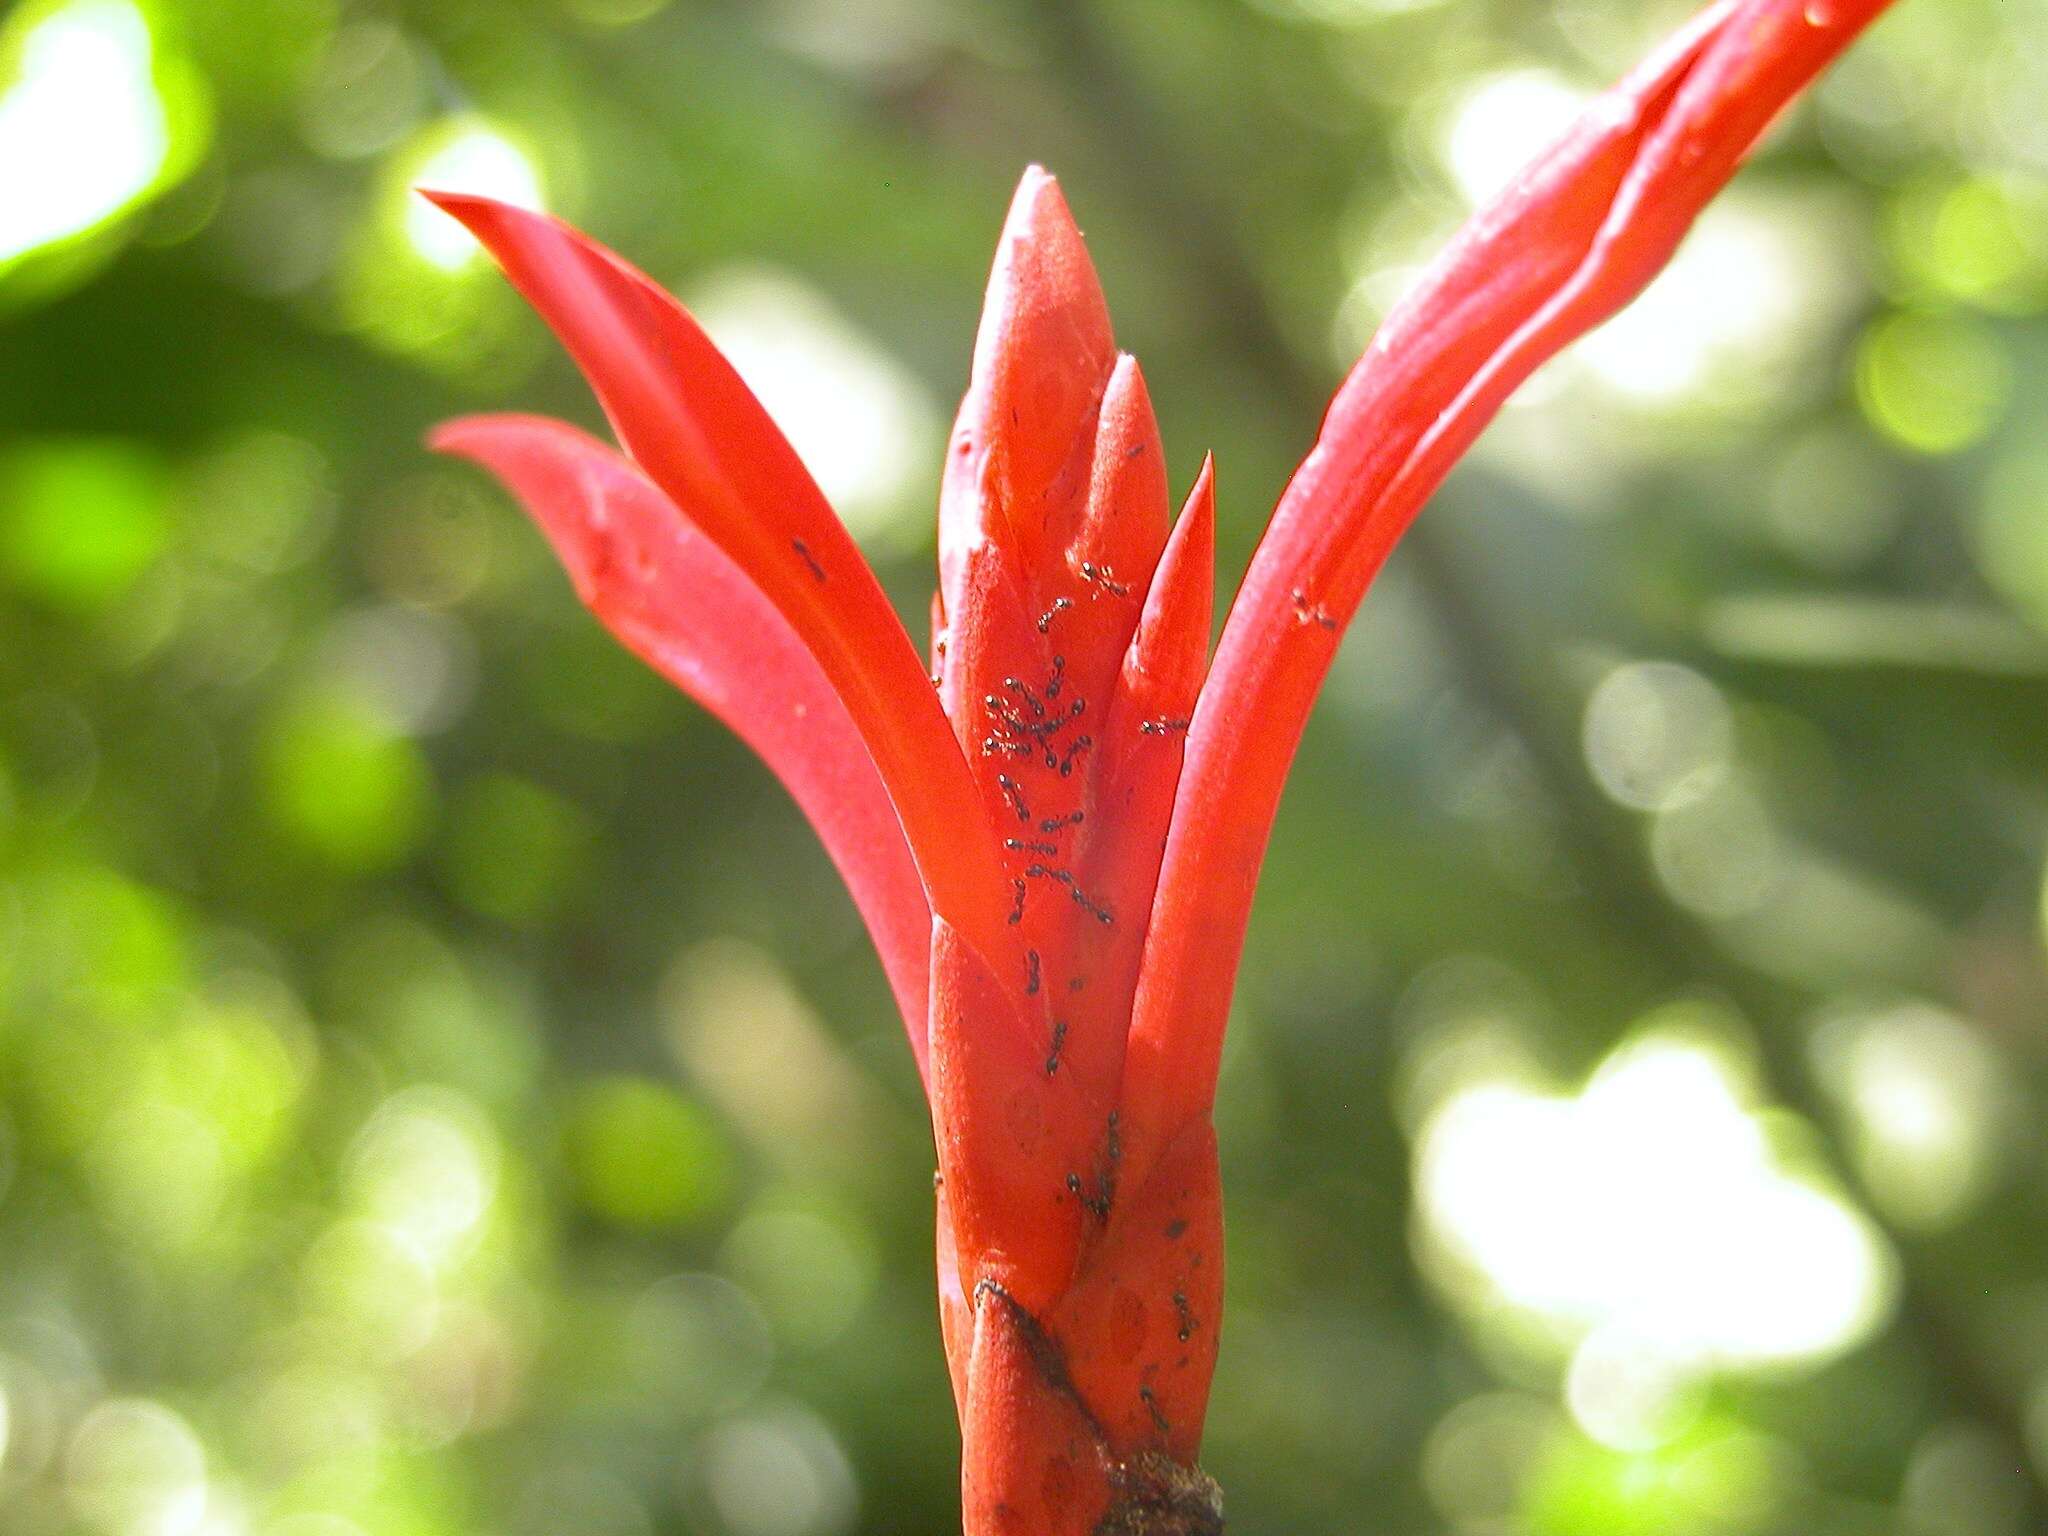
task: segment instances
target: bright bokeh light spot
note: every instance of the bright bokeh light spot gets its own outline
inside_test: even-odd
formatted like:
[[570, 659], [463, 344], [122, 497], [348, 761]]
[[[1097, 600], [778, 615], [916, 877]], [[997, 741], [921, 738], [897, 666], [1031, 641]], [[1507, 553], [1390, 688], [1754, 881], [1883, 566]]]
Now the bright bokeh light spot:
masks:
[[778, 1160], [798, 1155], [838, 1167], [848, 1157], [859, 1158], [880, 1134], [879, 1108], [864, 1077], [788, 975], [770, 956], [735, 941], [712, 941], [683, 954], [673, 971], [665, 999], [672, 1042], [693, 1083], [723, 1112], [725, 1120]]
[[[1707, 209], [1667, 267], [1629, 307], [1572, 347], [1574, 363], [1611, 391], [1651, 406], [1676, 402], [1717, 381], [1750, 394], [1833, 321], [1827, 299], [1836, 286], [1809, 276], [1825, 269], [1833, 244], [1822, 212], [1769, 205], [1736, 197]], [[1506, 190], [1540, 147], [1560, 137], [1584, 110], [1588, 97], [1554, 75], [1538, 70], [1516, 70], [1481, 80], [1457, 101], [1441, 140], [1441, 158], [1467, 205], [1480, 208]]]
[[320, 640], [321, 668], [339, 691], [359, 695], [394, 730], [409, 737], [429, 734], [448, 728], [470, 704], [476, 668], [471, 635], [460, 622], [447, 615], [396, 603], [356, 608], [337, 615]]
[[1815, 316], [1808, 284], [1800, 279], [1806, 258], [1796, 232], [1784, 219], [1732, 201], [1715, 205], [1702, 216], [1666, 269], [1626, 309], [1575, 345], [1572, 356], [1613, 392], [1651, 404], [1675, 401], [1693, 392], [1718, 373], [1739, 367], [1744, 378], [1754, 380], [1813, 328]]
[[1614, 1423], [1589, 1414], [1603, 1435], [1614, 1439], [1629, 1395], [1655, 1418], [1678, 1381], [1716, 1369], [1753, 1368], [1823, 1358], [1854, 1345], [1882, 1319], [1889, 1300], [1889, 1258], [1867, 1220], [1836, 1196], [1785, 1169], [1724, 1055], [1695, 1038], [1652, 1035], [1613, 1053], [1576, 1097], [1500, 1079], [1471, 1082], [1442, 1101], [1422, 1132], [1416, 1165], [1420, 1222], [1432, 1259], [1448, 1261], [1447, 1277], [1484, 1313], [1503, 1302], [1535, 1327], [1575, 1348], [1607, 1349], [1616, 1336], [1656, 1369], [1640, 1381], [1610, 1372], [1593, 1396], [1618, 1412]]
[[909, 494], [940, 441], [938, 415], [918, 380], [881, 347], [838, 313], [822, 295], [788, 274], [748, 268], [718, 275], [691, 291], [691, 309], [787, 437], [831, 503], [858, 537], [917, 533], [927, 509]]
[[1626, 1326], [1602, 1326], [1587, 1335], [1574, 1350], [1565, 1375], [1564, 1398], [1575, 1421], [1593, 1438], [1617, 1449], [1642, 1452], [1669, 1441], [1697, 1406], [1694, 1363], [1671, 1353], [1657, 1341], [1641, 1338]]
[[1733, 718], [1721, 691], [1702, 674], [1674, 662], [1648, 661], [1626, 663], [1608, 672], [1589, 697], [1582, 732], [1584, 749], [1592, 774], [1608, 794], [1622, 804], [1638, 810], [1662, 811], [1699, 799], [1726, 777], [1734, 752]]
[[1878, 321], [1866, 332], [1858, 349], [1855, 374], [1858, 398], [1870, 422], [1906, 448], [1930, 455], [1949, 454], [1971, 446], [1992, 432], [2004, 410], [2012, 389], [2012, 366], [1997, 338], [1982, 326], [1960, 319], [1900, 313]]
[[1442, 157], [1466, 203], [1476, 208], [1496, 196], [1529, 163], [1537, 150], [1562, 134], [1581, 111], [1588, 97], [1551, 73], [1532, 69], [1502, 73], [1480, 81], [1461, 97], [1453, 111], [1443, 139]]
[[[543, 205], [543, 190], [537, 165], [524, 151], [497, 130], [477, 120], [467, 119], [439, 125], [407, 178], [415, 185], [430, 189], [477, 194], [525, 208], [540, 209]], [[456, 221], [420, 198], [411, 198], [404, 211], [405, 235], [419, 255], [431, 264], [449, 272], [465, 267], [481, 252], [475, 239]]]
[[1678, 903], [1708, 918], [1733, 919], [1762, 907], [1786, 875], [1787, 850], [1764, 800], [1744, 775], [1730, 775], [1702, 799], [1687, 801], [1658, 813], [1651, 828], [1651, 857], [1661, 884]]
[[188, 1536], [252, 1536], [251, 1518], [246, 1495], [239, 1487], [215, 1482], [206, 1491], [200, 1513], [189, 1528]]
[[739, 1536], [834, 1536], [850, 1528], [858, 1511], [857, 1489], [849, 1460], [828, 1428], [813, 1415], [796, 1407], [786, 1407], [723, 1422], [708, 1438], [704, 1454], [704, 1473], [712, 1501], [728, 1528]]
[[1505, 1391], [1469, 1397], [1455, 1406], [1434, 1426], [1422, 1448], [1419, 1475], [1432, 1503], [1454, 1530], [1508, 1530], [1520, 1506], [1530, 1471], [1565, 1428], [1553, 1402], [1532, 1393]]
[[100, 225], [149, 192], [166, 165], [171, 147], [170, 124], [152, 74], [153, 41], [144, 15], [128, 0], [75, 0], [34, 22], [22, 43], [18, 76], [0, 97], [0, 264]]
[[196, 1435], [180, 1416], [159, 1404], [138, 1398], [105, 1401], [86, 1415], [72, 1435], [64, 1460], [68, 1498], [87, 1528], [111, 1536], [194, 1536], [206, 1511], [205, 1456]]
[[497, 1146], [483, 1115], [460, 1094], [418, 1087], [389, 1099], [367, 1123], [353, 1151], [349, 1173], [350, 1194], [363, 1214], [399, 1239], [430, 1268], [439, 1269], [468, 1250], [485, 1220], [496, 1191], [499, 1159]]
[[307, 1248], [303, 1261], [301, 1299], [308, 1315], [329, 1327], [359, 1359], [390, 1362], [416, 1353], [431, 1337], [439, 1315], [440, 1289], [428, 1259], [408, 1235], [373, 1220], [347, 1219], [334, 1223]]
[[1845, 1013], [1829, 1020], [1815, 1037], [1814, 1052], [1825, 1082], [1850, 1119], [1849, 1148], [1874, 1196], [1896, 1220], [1915, 1227], [1938, 1227], [1961, 1217], [1986, 1193], [1997, 1168], [2007, 1109], [2004, 1068], [1977, 1027], [1927, 1003], [1907, 1003], [1889, 1008]]

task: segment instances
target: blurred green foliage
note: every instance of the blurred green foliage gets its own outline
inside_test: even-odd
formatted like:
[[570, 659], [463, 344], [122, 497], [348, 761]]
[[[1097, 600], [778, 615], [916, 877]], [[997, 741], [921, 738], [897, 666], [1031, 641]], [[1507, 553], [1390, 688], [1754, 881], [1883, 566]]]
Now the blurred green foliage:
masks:
[[[930, 1149], [913, 1073], [857, 921], [796, 814], [744, 752], [605, 639], [502, 496], [418, 446], [437, 418], [510, 405], [595, 420], [581, 385], [507, 289], [408, 188], [422, 180], [537, 198], [631, 255], [695, 303], [803, 451], [911, 616], [925, 611], [938, 457], [1009, 183], [1034, 158], [1061, 172], [1161, 411], [1178, 486], [1218, 450], [1225, 580], [1240, 567], [1329, 390], [1418, 262], [1574, 102], [1627, 65], [1684, 7], [1571, 0], [30, 0], [0, 12], [0, 1532], [7, 1536], [823, 1536], [953, 1529], [955, 1439], [930, 1290]], [[2018, 1536], [2048, 1519], [2048, 910], [2048, 117], [2044, 0], [1904, 0], [1773, 140], [1643, 303], [1532, 382], [1393, 564], [1347, 644], [1279, 826], [1245, 968], [1220, 1109], [1231, 1215], [1229, 1324], [1207, 1451], [1241, 1533], [1355, 1530], [1494, 1536]]]

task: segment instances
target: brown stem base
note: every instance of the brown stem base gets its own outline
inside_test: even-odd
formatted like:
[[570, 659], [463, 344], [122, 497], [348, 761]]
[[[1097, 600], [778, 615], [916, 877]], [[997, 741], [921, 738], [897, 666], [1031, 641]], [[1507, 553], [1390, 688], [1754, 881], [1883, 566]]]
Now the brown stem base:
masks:
[[1147, 1452], [1119, 1467], [1111, 1476], [1118, 1497], [1097, 1526], [1093, 1536], [1223, 1536], [1222, 1490], [1198, 1468], [1185, 1466], [1162, 1455]]

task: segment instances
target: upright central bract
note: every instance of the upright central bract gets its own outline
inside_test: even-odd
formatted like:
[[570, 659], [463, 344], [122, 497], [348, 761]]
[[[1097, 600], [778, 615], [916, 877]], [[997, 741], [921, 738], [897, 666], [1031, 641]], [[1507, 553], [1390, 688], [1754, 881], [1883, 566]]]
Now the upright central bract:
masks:
[[1049, 1530], [1060, 1511], [1101, 1510], [1082, 1495], [1112, 1466], [1133, 1486], [1174, 1481], [1167, 1469], [1194, 1460], [1213, 1363], [1223, 1275], [1215, 1142], [1204, 1117], [1186, 1127], [1163, 1162], [1142, 1157], [1162, 1128], [1126, 1120], [1122, 1103], [1125, 1048], [1184, 743], [1205, 669], [1210, 629], [1214, 502], [1207, 465], [1170, 536], [1167, 478], [1154, 414], [1136, 360], [1117, 353], [1096, 275], [1056, 184], [1034, 168], [1020, 186], [999, 249], [968, 393], [954, 432], [941, 502], [934, 663], [941, 698], [999, 838], [1009, 897], [1005, 946], [990, 957], [938, 920], [932, 960], [931, 1074], [941, 1173], [941, 1308], [962, 1423], [991, 1438], [968, 1462], [968, 1509], [1011, 1510], [1020, 1530]]
[[732, 725], [780, 776], [819, 832], [872, 932], [929, 1091], [940, 1170], [937, 1231], [941, 1317], [963, 1435], [963, 1506], [969, 1536], [1170, 1536], [1221, 1529], [1220, 1497], [1195, 1465], [1221, 1321], [1222, 1210], [1210, 1113], [1227, 1007], [1258, 868], [1293, 751], [1344, 627], [1401, 531], [1510, 392], [1539, 364], [1641, 290], [1776, 112], [1880, 10], [1886, 0], [1720, 0], [1586, 113], [1463, 231], [1386, 324], [1333, 401], [1318, 441], [1283, 496], [1208, 665], [1214, 502], [1207, 464], [1170, 532], [1168, 487], [1154, 414], [1135, 361], [1117, 352], [1096, 274], [1055, 183], [1027, 172], [1006, 225], [944, 478], [930, 671], [799, 459], [693, 319], [651, 280], [557, 221], [478, 198], [430, 193], [479, 237], [558, 333], [596, 389], [625, 454], [549, 420], [487, 416], [448, 424], [435, 442], [497, 471], [546, 530], [585, 600], [626, 644]]

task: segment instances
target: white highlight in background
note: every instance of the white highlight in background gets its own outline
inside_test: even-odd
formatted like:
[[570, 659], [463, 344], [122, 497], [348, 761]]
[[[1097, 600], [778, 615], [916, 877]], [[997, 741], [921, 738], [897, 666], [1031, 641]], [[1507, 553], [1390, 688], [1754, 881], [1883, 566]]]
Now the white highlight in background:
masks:
[[1578, 1096], [1554, 1095], [1500, 1080], [1476, 1082], [1450, 1094], [1426, 1122], [1415, 1171], [1421, 1229], [1436, 1252], [1540, 1327], [1575, 1340], [1616, 1328], [1683, 1374], [1819, 1360], [1849, 1348], [1876, 1328], [1891, 1301], [1889, 1256], [1868, 1220], [1838, 1197], [1782, 1168], [1758, 1115], [1744, 1103], [1730, 1069], [1714, 1050], [1687, 1039], [1651, 1037], [1612, 1054]]
[[[1832, 323], [1842, 287], [1826, 250], [1830, 211], [1772, 204], [1738, 194], [1705, 212], [1666, 269], [1623, 311], [1572, 347], [1572, 363], [1611, 392], [1654, 407], [1678, 402], [1718, 379], [1751, 396], [1774, 379], [1818, 331]], [[1502, 192], [1542, 149], [1564, 133], [1592, 98], [1551, 73], [1525, 68], [1484, 78], [1459, 97], [1439, 140], [1439, 156], [1468, 207], [1481, 207]]]
[[163, 1405], [142, 1398], [103, 1401], [83, 1418], [71, 1436], [64, 1458], [65, 1487], [70, 1505], [86, 1525], [109, 1536], [195, 1536], [207, 1509], [205, 1454], [198, 1439], [184, 1419]]
[[1540, 150], [1554, 141], [1568, 128], [1591, 97], [1544, 70], [1524, 69], [1493, 75], [1476, 83], [1458, 100], [1443, 136], [1441, 155], [1459, 191], [1469, 206], [1477, 208], [1501, 193]]
[[1800, 236], [1789, 224], [1790, 209], [1780, 208], [1775, 219], [1754, 205], [1733, 201], [1715, 205], [1702, 215], [1666, 269], [1625, 310], [1577, 343], [1572, 356], [1610, 390], [1652, 404], [1676, 401], [1740, 361], [1747, 375], [1769, 377], [1805, 344], [1816, 324], [1802, 272], [1808, 258]]
[[76, 0], [32, 26], [21, 47], [19, 76], [0, 98], [0, 263], [94, 228], [146, 193], [162, 171], [171, 148], [169, 124], [152, 75], [152, 37], [142, 13], [127, 0]]
[[792, 274], [753, 265], [719, 272], [691, 288], [690, 309], [785, 434], [825, 495], [858, 539], [921, 537], [930, 509], [909, 499], [920, 474], [943, 446], [939, 416], [920, 380], [841, 314], [821, 293]]
[[[432, 190], [456, 191], [488, 197], [520, 207], [538, 210], [543, 207], [543, 190], [538, 169], [524, 151], [503, 135], [481, 122], [456, 120], [432, 130], [442, 141], [427, 151], [408, 177], [411, 184]], [[404, 229], [407, 239], [422, 258], [442, 270], [455, 271], [469, 264], [480, 252], [478, 243], [457, 221], [418, 197], [411, 197], [404, 211]]]

